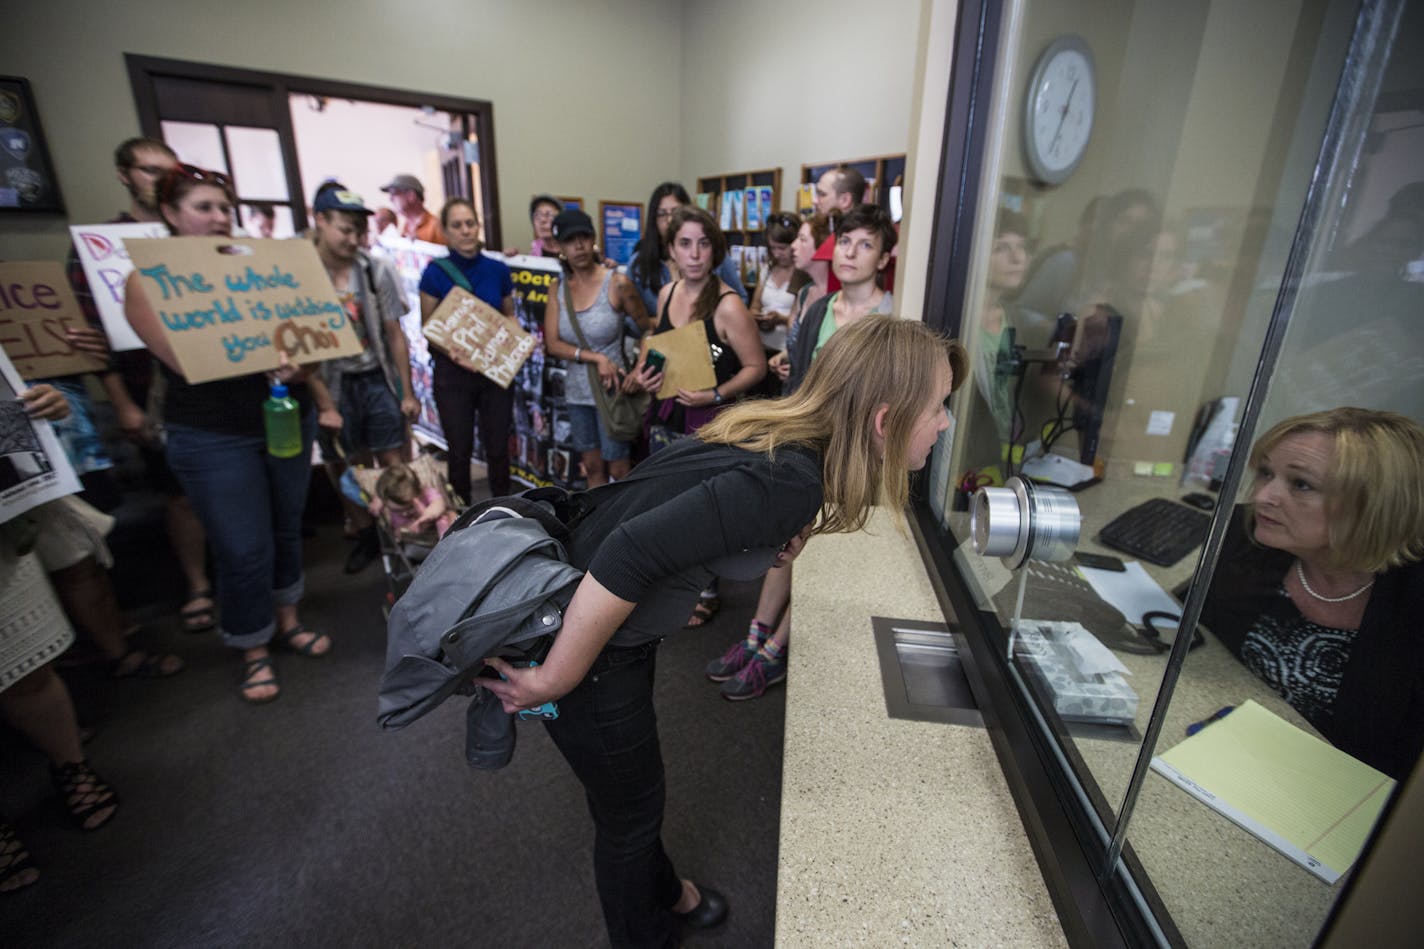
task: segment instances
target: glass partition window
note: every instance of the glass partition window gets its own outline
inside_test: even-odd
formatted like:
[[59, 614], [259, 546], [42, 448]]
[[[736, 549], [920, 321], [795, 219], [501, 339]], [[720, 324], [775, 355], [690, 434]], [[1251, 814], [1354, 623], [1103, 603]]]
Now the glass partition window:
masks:
[[[1233, 422], [1250, 383], [1328, 112], [1333, 82], [1312, 86], [1313, 71], [1329, 49], [1337, 76], [1344, 47], [1307, 28], [1311, 5], [1118, 2], [1109, 17], [1097, 3], [1029, 2], [1007, 7], [1000, 56], [974, 257], [960, 335], [970, 351], [974, 378], [957, 396], [954, 446], [946, 474], [939, 458], [948, 529], [961, 546], [968, 540], [968, 490], [1017, 475], [1072, 490], [1083, 516], [1080, 550], [1123, 561], [1124, 572], [1084, 570], [1078, 563], [1029, 563], [1017, 635], [1009, 638], [1022, 578], [961, 548], [959, 559], [1011, 654], [1011, 669], [1057, 737], [1106, 830], [1110, 830], [1132, 773], [1175, 632], [1169, 619], [1144, 622], [1144, 614], [1178, 609], [1171, 594], [1190, 578], [1231, 442]], [[1132, 553], [1103, 542], [1102, 529], [1147, 502], [1160, 505], [1120, 535], [1138, 543]]]
[[[1419, 693], [1424, 660], [1414, 604], [1424, 593], [1418, 557], [1424, 396], [1424, 94], [1413, 52], [1424, 42], [1422, 4], [1335, 2], [1152, 3], [1025, 0], [1004, 4], [966, 295], [946, 308], [960, 310], [973, 375], [953, 404], [957, 425], [931, 461], [930, 498], [991, 641], [1105, 843], [1116, 831], [1150, 901], [1159, 897], [1188, 945], [1308, 945], [1345, 883], [1311, 865], [1315, 852], [1293, 859], [1146, 766], [1206, 728], [1228, 735], [1261, 709], [1325, 756], [1341, 753], [1379, 770], [1355, 775], [1376, 809], [1413, 763], [1424, 729], [1407, 697]], [[1017, 478], [1071, 493], [1083, 516], [1076, 556], [1064, 562], [1031, 561], [1015, 570], [974, 553], [968, 502], [976, 489]], [[1251, 455], [1253, 441], [1279, 421], [1345, 406], [1397, 413], [1365, 454], [1344, 436], [1311, 428]], [[1363, 840], [1374, 813], [1362, 806], [1321, 834], [1332, 847], [1346, 824]], [[1200, 628], [1178, 632], [1184, 597], [1205, 599]], [[1334, 795], [1340, 787], [1313, 764], [1309, 791]], [[1354, 98], [1383, 72], [1383, 90], [1360, 113]], [[1365, 33], [1387, 39], [1400, 21], [1394, 44], [1350, 44]], [[1203, 540], [1227, 527], [1223, 548], [1203, 554]], [[1247, 587], [1264, 599], [1242, 608], [1232, 596]], [[1402, 61], [1382, 72], [1387, 48]]]
[[[1379, 94], [1362, 102], [1357, 133], [1343, 140], [1319, 221], [1296, 236], [1305, 263], [1278, 357], [1267, 381], [1258, 423], [1234, 447], [1238, 454], [1262, 446], [1243, 476], [1236, 509], [1201, 613], [1209, 645], [1186, 656], [1155, 750], [1155, 767], [1189, 759], [1188, 728], [1225, 708], [1253, 702], [1291, 725], [1273, 760], [1250, 761], [1235, 774], [1219, 772], [1220, 759], [1191, 774], [1235, 805], [1246, 798], [1239, 779], [1274, 789], [1257, 826], [1285, 839], [1277, 848], [1199, 803], [1156, 770], [1148, 774], [1127, 830], [1128, 841], [1191, 946], [1310, 945], [1348, 882], [1351, 866], [1394, 782], [1407, 778], [1424, 741], [1424, 717], [1415, 698], [1424, 686], [1418, 605], [1424, 601], [1424, 564], [1379, 564], [1378, 555], [1424, 542], [1419, 512], [1424, 449], [1424, 165], [1424, 90], [1415, 53], [1424, 41], [1424, 9], [1416, 2], [1402, 17], [1392, 47], [1361, 66], [1356, 83], [1383, 76]], [[1287, 208], [1279, 207], [1269, 226], [1292, 227]], [[1318, 58], [1314, 70], [1337, 68], [1334, 53]], [[1291, 768], [1292, 777], [1267, 779], [1275, 765]]]

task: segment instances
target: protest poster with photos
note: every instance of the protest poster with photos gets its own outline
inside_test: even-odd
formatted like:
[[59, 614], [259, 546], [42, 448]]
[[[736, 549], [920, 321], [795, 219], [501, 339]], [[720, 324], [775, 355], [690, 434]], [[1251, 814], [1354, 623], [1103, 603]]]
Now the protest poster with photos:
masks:
[[508, 388], [521, 367], [536, 345], [536, 340], [518, 324], [517, 320], [510, 318], [462, 288], [454, 286], [440, 303], [425, 324], [423, 332], [428, 342], [459, 361], [469, 365], [504, 388]]
[[124, 292], [126, 280], [133, 267], [124, 243], [130, 238], [168, 238], [168, 228], [160, 222], [132, 222], [77, 225], [69, 227], [74, 248], [82, 267], [111, 349], [116, 352], [144, 349], [143, 343], [128, 324], [124, 311]]
[[362, 353], [362, 344], [313, 246], [307, 241], [218, 237], [175, 237], [162, 239], [131, 239], [124, 242], [139, 278], [137, 285], [152, 305], [186, 380], [192, 384], [277, 369], [280, 350], [292, 363], [303, 364]]
[[87, 328], [87, 322], [72, 291], [62, 265], [52, 261], [0, 263], [0, 345], [21, 377], [25, 379], [39, 379], [102, 371], [109, 365], [105, 358], [77, 350], [68, 340], [65, 330]]
[[79, 491], [81, 486], [49, 422], [31, 418], [18, 394], [27, 388], [9, 359], [0, 350], [0, 524], [39, 505]]

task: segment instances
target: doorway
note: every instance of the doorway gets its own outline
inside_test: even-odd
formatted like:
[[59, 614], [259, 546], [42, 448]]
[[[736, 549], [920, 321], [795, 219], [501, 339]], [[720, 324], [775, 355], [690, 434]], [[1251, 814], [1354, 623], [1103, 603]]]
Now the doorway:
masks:
[[489, 102], [299, 76], [125, 54], [143, 134], [166, 140], [185, 161], [228, 173], [234, 181], [244, 229], [253, 235], [286, 237], [307, 228], [309, 199], [321, 182], [334, 177], [365, 196], [369, 208], [381, 205], [380, 186], [397, 174], [413, 174], [424, 183], [427, 207], [436, 212], [447, 197], [467, 197], [480, 209], [487, 246], [501, 246], [492, 106]]

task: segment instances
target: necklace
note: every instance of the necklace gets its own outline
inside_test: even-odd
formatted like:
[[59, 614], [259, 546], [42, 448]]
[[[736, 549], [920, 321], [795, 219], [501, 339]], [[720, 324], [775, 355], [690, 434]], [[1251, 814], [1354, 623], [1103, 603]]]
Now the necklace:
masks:
[[1351, 600], [1361, 595], [1371, 588], [1375, 581], [1373, 577], [1365, 584], [1353, 592], [1343, 596], [1335, 597], [1324, 596], [1313, 590], [1305, 577], [1301, 562], [1297, 559], [1296, 568], [1296, 575], [1305, 591], [1311, 596], [1317, 600], [1328, 603], [1339, 603]]

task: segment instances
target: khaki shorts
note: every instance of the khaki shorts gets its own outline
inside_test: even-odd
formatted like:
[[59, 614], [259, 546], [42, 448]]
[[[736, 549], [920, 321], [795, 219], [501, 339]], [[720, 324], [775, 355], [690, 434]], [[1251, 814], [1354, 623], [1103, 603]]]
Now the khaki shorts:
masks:
[[46, 572], [50, 573], [75, 565], [88, 556], [94, 556], [101, 566], [107, 568], [112, 565], [112, 557], [104, 538], [113, 528], [115, 519], [101, 512], [76, 496], [70, 495], [40, 506], [33, 511], [39, 521], [39, 531], [34, 550]]

